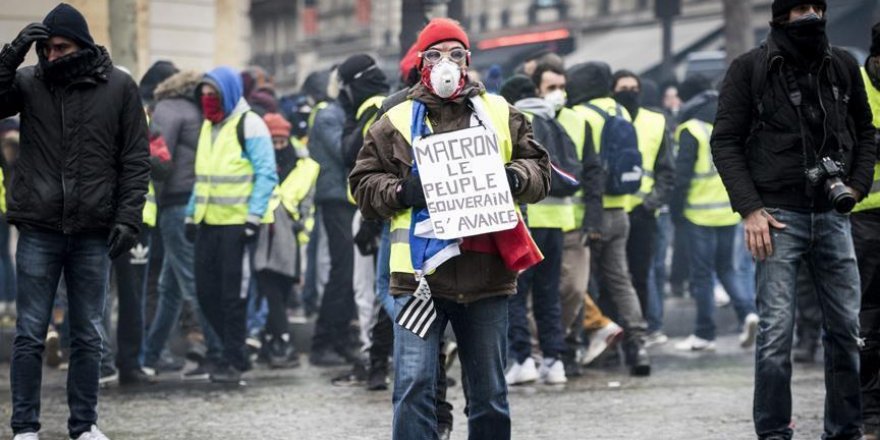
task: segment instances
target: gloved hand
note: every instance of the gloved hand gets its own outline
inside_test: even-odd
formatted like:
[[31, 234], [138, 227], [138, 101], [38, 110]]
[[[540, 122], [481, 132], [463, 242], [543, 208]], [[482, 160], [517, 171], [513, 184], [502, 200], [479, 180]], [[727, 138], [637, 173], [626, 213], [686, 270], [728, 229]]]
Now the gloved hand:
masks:
[[24, 58], [34, 42], [45, 40], [49, 38], [50, 32], [48, 28], [41, 23], [32, 23], [27, 25], [10, 44], [10, 48], [16, 53], [20, 59]]
[[191, 243], [195, 242], [197, 235], [198, 230], [198, 226], [193, 223], [189, 222], [185, 224], [185, 238]]
[[523, 180], [519, 173], [509, 168], [505, 168], [510, 189], [513, 195], [519, 195], [522, 191]]
[[244, 225], [244, 229], [242, 235], [245, 241], [250, 241], [256, 239], [259, 232], [260, 224], [249, 219]]
[[401, 181], [397, 189], [397, 199], [399, 203], [405, 207], [412, 208], [423, 208], [427, 207], [424, 193], [419, 175], [410, 175]]
[[600, 232], [592, 229], [582, 230], [581, 240], [581, 244], [585, 247], [589, 247], [593, 244], [601, 241], [602, 237]]
[[354, 241], [361, 255], [367, 256], [376, 254], [378, 250], [378, 239], [381, 233], [383, 225], [382, 222], [373, 220], [365, 220], [362, 221], [358, 231], [354, 237]]
[[112, 228], [108, 239], [109, 255], [110, 259], [115, 259], [131, 249], [138, 242], [138, 235], [136, 230], [130, 226], [122, 224], [115, 224]]

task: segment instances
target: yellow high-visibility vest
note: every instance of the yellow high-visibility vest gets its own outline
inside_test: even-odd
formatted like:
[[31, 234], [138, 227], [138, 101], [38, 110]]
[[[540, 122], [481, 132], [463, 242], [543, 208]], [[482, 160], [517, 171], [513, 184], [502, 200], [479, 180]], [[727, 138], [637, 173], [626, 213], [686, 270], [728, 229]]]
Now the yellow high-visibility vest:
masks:
[[157, 222], [158, 209], [155, 190], [152, 180], [148, 184], [148, 192], [146, 196], [146, 200], [143, 211], [143, 223], [150, 227], [155, 227]]
[[637, 133], [639, 150], [642, 156], [642, 160], [644, 173], [639, 191], [635, 194], [630, 195], [627, 208], [627, 213], [642, 204], [645, 197], [651, 193], [655, 184], [654, 173], [654, 168], [658, 153], [663, 142], [666, 128], [666, 120], [664, 115], [641, 107], [633, 123]]
[[[584, 104], [573, 106], [572, 109], [585, 117], [591, 128], [593, 144], [597, 154], [601, 153], [601, 136], [605, 121], [603, 116]], [[603, 110], [611, 116], [621, 116], [627, 121], [632, 122], [631, 118], [628, 112], [619, 105], [613, 98], [608, 97], [590, 100], [589, 103]], [[603, 195], [603, 208], [607, 209], [622, 208], [627, 208], [629, 201], [629, 195]], [[618, 107], [622, 111], [618, 114]]]
[[[880, 160], [875, 166], [873, 181], [870, 191], [867, 197], [860, 202], [853, 210], [853, 212], [863, 211], [873, 209], [880, 208]], [[866, 69], [862, 67], [861, 72], [869, 102], [873, 115], [873, 124], [875, 128], [880, 129], [880, 90], [876, 89], [868, 76]]]
[[308, 206], [304, 218], [301, 210], [303, 202], [313, 194], [320, 169], [319, 163], [310, 158], [301, 158], [281, 184], [277, 186], [269, 205], [269, 210], [274, 211], [282, 204], [293, 220], [303, 222], [306, 228], [298, 234], [298, 239], [301, 245], [308, 243], [308, 236], [314, 225], [314, 206]]
[[[411, 260], [409, 237], [409, 232], [411, 224], [412, 210], [406, 209], [399, 212], [391, 219], [390, 232], [391, 243], [390, 272], [407, 273], [415, 273]], [[484, 93], [480, 97], [484, 102], [493, 126], [497, 130], [496, 134], [499, 144], [502, 158], [505, 163], [510, 162], [512, 155], [512, 140], [509, 127], [509, 108], [507, 102], [500, 96]], [[389, 110], [386, 114], [393, 126], [403, 137], [410, 146], [412, 142], [412, 116], [413, 100], [406, 100]]]
[[[238, 140], [237, 127], [240, 121], [248, 112], [244, 112], [230, 118], [220, 129], [212, 143], [212, 123], [206, 119], [203, 124], [196, 153], [195, 168], [196, 179], [195, 188], [195, 202], [194, 222], [212, 225], [243, 225], [247, 222], [249, 200], [254, 186], [254, 173], [252, 163], [243, 155], [244, 148]], [[265, 224], [274, 222], [274, 211], [268, 208], [262, 220]]]
[[5, 177], [2, 168], [0, 168], [0, 213], [6, 214], [7, 210], [6, 194], [5, 183]]
[[[361, 104], [356, 113], [355, 118], [358, 122], [365, 112], [371, 107], [375, 107], [380, 110], [385, 97], [380, 95], [376, 95], [367, 99]], [[362, 128], [362, 136], [365, 137], [369, 129], [375, 121], [378, 115], [378, 111], [370, 116]], [[349, 203], [356, 205], [356, 202], [351, 191], [350, 183], [346, 179], [346, 193]]]
[[[577, 156], [579, 160], [583, 160], [583, 158], [586, 136], [586, 127], [587, 119], [582, 115], [569, 108], [562, 108], [558, 113], [556, 118], [574, 144]], [[566, 232], [574, 230], [580, 227], [583, 221], [585, 214], [585, 206], [583, 202], [583, 190], [578, 190], [572, 197], [572, 221], [567, 225], [570, 227], [562, 229]]]
[[697, 141], [698, 145], [696, 160], [694, 166], [694, 175], [690, 183], [684, 214], [690, 222], [700, 226], [716, 227], [737, 225], [741, 219], [740, 215], [732, 210], [726, 189], [712, 159], [710, 144], [711, 133], [713, 129], [712, 125], [696, 119], [692, 119], [678, 126], [675, 136], [676, 143], [680, 143], [681, 135], [686, 129]]
[[[574, 207], [572, 197], [555, 197], [549, 196], [537, 203], [528, 205], [527, 216], [527, 220], [529, 228], [545, 228], [552, 229], [573, 230], [575, 227]], [[534, 120], [534, 115], [527, 112], [522, 112], [530, 122]]]

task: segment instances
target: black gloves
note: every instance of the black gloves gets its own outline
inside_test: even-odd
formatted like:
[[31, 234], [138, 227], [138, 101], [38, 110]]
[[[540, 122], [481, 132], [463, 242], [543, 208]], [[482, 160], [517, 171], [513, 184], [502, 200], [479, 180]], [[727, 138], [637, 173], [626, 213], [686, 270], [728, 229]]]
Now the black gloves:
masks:
[[259, 232], [260, 224], [249, 219], [245, 224], [242, 236], [247, 241], [255, 240]]
[[41, 23], [32, 23], [27, 25], [10, 44], [10, 47], [20, 59], [24, 58], [34, 42], [45, 40], [49, 39], [49, 29]]
[[382, 231], [383, 224], [381, 221], [369, 220], [363, 220], [358, 231], [354, 237], [354, 241], [360, 253], [365, 256], [374, 255], [378, 252], [379, 243], [377, 242]]
[[412, 174], [401, 181], [397, 189], [397, 199], [400, 204], [408, 208], [423, 208], [427, 207], [425, 197], [419, 176], [413, 175]]
[[509, 185], [511, 192], [514, 196], [519, 194], [522, 192], [523, 186], [522, 178], [519, 173], [509, 168], [505, 168]]
[[109, 256], [111, 259], [115, 259], [131, 249], [138, 242], [138, 234], [136, 230], [130, 226], [122, 224], [115, 224], [111, 230], [108, 240]]

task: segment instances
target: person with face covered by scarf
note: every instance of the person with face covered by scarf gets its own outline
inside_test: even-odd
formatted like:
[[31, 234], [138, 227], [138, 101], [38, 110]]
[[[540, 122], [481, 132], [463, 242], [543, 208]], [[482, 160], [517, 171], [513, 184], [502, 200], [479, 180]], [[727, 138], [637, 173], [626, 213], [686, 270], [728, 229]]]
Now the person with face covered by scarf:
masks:
[[662, 291], [649, 289], [649, 274], [653, 261], [655, 250], [654, 245], [658, 227], [658, 212], [669, 202], [672, 189], [675, 183], [675, 168], [666, 118], [664, 114], [646, 108], [641, 104], [642, 92], [642, 81], [635, 73], [623, 69], [614, 74], [612, 88], [615, 100], [627, 110], [633, 119], [633, 125], [636, 130], [645, 175], [639, 192], [630, 198], [630, 204], [627, 208], [631, 225], [626, 252], [631, 275], [648, 327], [645, 344], [652, 345], [665, 342], [666, 337], [662, 332]]
[[[68, 397], [71, 414], [67, 428], [71, 439], [107, 439], [96, 427], [100, 361], [103, 341], [96, 322], [102, 321], [111, 259], [128, 252], [138, 238], [150, 174], [149, 149], [146, 119], [137, 86], [128, 74], [114, 67], [106, 49], [95, 44], [82, 13], [62, 2], [39, 23], [29, 24], [0, 54], [0, 119], [20, 113], [22, 128], [20, 157], [15, 166], [14, 190], [9, 196], [8, 220], [20, 230], [17, 254], [18, 317], [12, 358], [11, 379], [13, 405], [11, 426], [16, 439], [36, 439], [40, 428], [40, 389], [43, 347], [60, 275], [64, 271], [70, 303], [71, 342]], [[31, 48], [36, 47], [39, 64], [18, 69]]]
[[[426, 124], [436, 133], [449, 132], [468, 128], [479, 119], [494, 129], [501, 145], [508, 142], [511, 147], [510, 160], [505, 164], [510, 190], [517, 203], [531, 204], [543, 199], [550, 190], [550, 171], [548, 154], [533, 138], [530, 126], [523, 115], [500, 97], [487, 94], [481, 83], [469, 81], [466, 73], [470, 58], [468, 36], [456, 21], [443, 18], [432, 19], [416, 39], [420, 56], [421, 81], [407, 91], [407, 99], [384, 114], [367, 132], [361, 152], [349, 179], [354, 197], [364, 217], [371, 219], [392, 219], [390, 268], [391, 272], [390, 291], [394, 298], [394, 320], [412, 298], [418, 284], [414, 274], [410, 243], [420, 243], [410, 237], [410, 217], [427, 206], [419, 176], [412, 171], [412, 111], [424, 106]], [[505, 440], [511, 437], [511, 424], [504, 373], [507, 342], [508, 297], [516, 292], [517, 271], [509, 268], [499, 246], [494, 251], [488, 248], [494, 233], [464, 239], [460, 246], [460, 254], [446, 261], [422, 279], [430, 285], [431, 302], [437, 316], [422, 338], [398, 322], [394, 323], [394, 410], [392, 434], [393, 439], [439, 438], [434, 389], [438, 372], [439, 340], [449, 322], [455, 332], [468, 396], [469, 434], [471, 438]]]
[[[771, 32], [765, 44], [737, 58], [730, 67], [720, 93], [711, 144], [713, 162], [725, 186], [733, 209], [744, 218], [745, 242], [756, 261], [756, 302], [760, 322], [757, 335], [754, 416], [755, 429], [759, 438], [788, 439], [792, 437], [790, 380], [793, 316], [799, 266], [803, 260], [809, 265], [823, 314], [826, 376], [834, 379], [827, 382], [824, 438], [847, 439], [861, 438], [862, 423], [859, 350], [860, 342], [859, 327], [860, 283], [853, 238], [855, 230], [845, 212], [871, 191], [876, 160], [875, 129], [858, 63], [843, 50], [829, 45], [825, 29], [829, 2], [822, 0], [773, 0]], [[829, 177], [813, 184], [807, 177], [807, 170], [815, 168], [823, 157], [840, 163], [834, 167], [841, 182], [834, 187], [851, 205], [831, 202], [827, 188]]]

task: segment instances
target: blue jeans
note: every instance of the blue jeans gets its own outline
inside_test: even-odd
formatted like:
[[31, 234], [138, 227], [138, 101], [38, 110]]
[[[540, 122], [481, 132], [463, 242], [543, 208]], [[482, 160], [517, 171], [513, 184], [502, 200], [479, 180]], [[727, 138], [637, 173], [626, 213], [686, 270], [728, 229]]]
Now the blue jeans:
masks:
[[216, 361], [221, 357], [223, 349], [218, 337], [206, 320], [195, 297], [194, 246], [185, 236], [185, 206], [181, 205], [161, 208], [158, 218], [164, 252], [157, 289], [158, 299], [155, 315], [147, 333], [142, 365], [151, 367], [156, 365], [165, 347], [172, 329], [177, 325], [184, 299], [188, 300], [198, 320], [204, 336], [207, 349], [207, 355], [210, 360]]
[[40, 395], [44, 343], [62, 270], [67, 282], [70, 329], [70, 358], [67, 385], [69, 413], [68, 428], [71, 438], [89, 430], [97, 420], [98, 382], [103, 343], [100, 331], [105, 304], [110, 265], [106, 233], [69, 235], [43, 230], [22, 230], [17, 249], [18, 313], [10, 374], [13, 405], [11, 426], [15, 434], [40, 431]]
[[396, 316], [394, 314], [394, 299], [390, 294], [390, 255], [391, 251], [390, 234], [390, 222], [385, 221], [382, 232], [379, 247], [376, 258], [376, 274], [375, 285], [376, 299], [386, 312], [393, 320]]
[[688, 222], [688, 234], [690, 246], [690, 259], [691, 263], [690, 276], [691, 292], [697, 304], [697, 311], [695, 335], [705, 340], [714, 340], [716, 336], [714, 290], [716, 276], [730, 297], [740, 323], [744, 320], [747, 315], [756, 311], [754, 296], [749, 295], [742, 278], [737, 270], [736, 260], [741, 255], [735, 251], [736, 235], [739, 230], [738, 226], [709, 227], [696, 225]]
[[[437, 381], [440, 340], [447, 325], [451, 323], [458, 345], [464, 383], [468, 398], [469, 439], [509, 440], [511, 435], [511, 424], [504, 373], [507, 354], [508, 299], [502, 295], [464, 304], [434, 298], [438, 316], [424, 339], [394, 323], [394, 359], [395, 379], [393, 395], [393, 440], [433, 440], [438, 438], [435, 389]], [[395, 296], [395, 317], [411, 296]]]
[[660, 331], [663, 325], [665, 287], [668, 277], [666, 260], [672, 233], [672, 226], [669, 211], [666, 209], [657, 216], [657, 232], [654, 238], [655, 242], [655, 251], [652, 266], [649, 272], [647, 305], [645, 309], [645, 318], [648, 324], [648, 333]]
[[15, 282], [15, 274], [12, 263], [12, 257], [9, 246], [10, 232], [11, 226], [4, 220], [0, 220], [0, 301], [6, 302], [10, 302], [14, 301], [16, 296]]
[[796, 282], [799, 266], [805, 257], [812, 271], [823, 318], [826, 386], [824, 439], [860, 439], [861, 403], [859, 372], [859, 315], [860, 303], [859, 276], [853, 244], [849, 216], [832, 212], [817, 214], [799, 213], [778, 209], [767, 209], [777, 220], [787, 225], [785, 229], [771, 229], [773, 255], [757, 263], [757, 308], [761, 319], [757, 339], [754, 408], [754, 423], [759, 438], [791, 438], [791, 352], [795, 311]]

